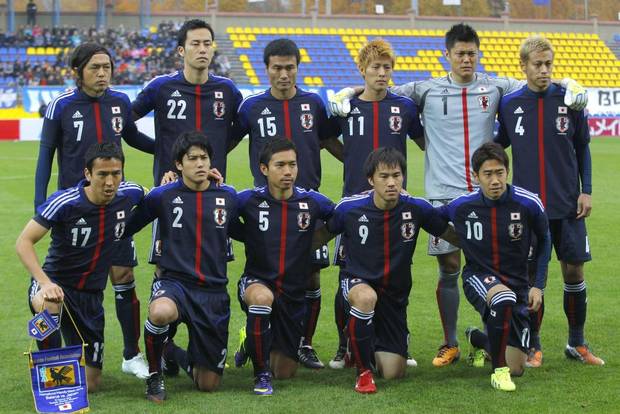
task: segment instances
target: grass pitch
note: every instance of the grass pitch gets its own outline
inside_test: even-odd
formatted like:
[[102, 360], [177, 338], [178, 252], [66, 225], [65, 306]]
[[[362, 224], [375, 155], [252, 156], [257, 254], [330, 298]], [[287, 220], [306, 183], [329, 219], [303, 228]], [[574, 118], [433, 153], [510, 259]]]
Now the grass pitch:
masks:
[[[242, 412], [270, 413], [299, 412], [464, 412], [468, 413], [511, 412], [620, 412], [620, 372], [614, 351], [620, 340], [617, 305], [620, 294], [617, 270], [619, 261], [616, 235], [620, 226], [620, 140], [616, 138], [596, 138], [591, 145], [594, 170], [593, 214], [587, 222], [594, 260], [585, 266], [589, 300], [586, 336], [596, 353], [606, 360], [605, 367], [592, 367], [566, 360], [563, 354], [567, 333], [567, 324], [562, 308], [562, 283], [558, 262], [552, 260], [546, 292], [546, 311], [542, 332], [544, 363], [542, 368], [527, 371], [524, 377], [515, 379], [516, 393], [502, 393], [491, 389], [489, 364], [483, 369], [469, 368], [465, 361], [467, 347], [463, 332], [468, 325], [480, 325], [480, 320], [462, 294], [459, 321], [462, 360], [454, 365], [440, 369], [432, 367], [431, 362], [442, 337], [435, 297], [437, 274], [435, 261], [426, 255], [426, 234], [420, 235], [413, 265], [414, 285], [409, 306], [410, 350], [420, 366], [409, 370], [405, 379], [398, 381], [377, 380], [379, 393], [369, 396], [358, 395], [353, 390], [355, 375], [353, 370], [331, 370], [311, 371], [301, 367], [293, 380], [275, 381], [275, 396], [261, 399], [252, 394], [252, 371], [250, 367], [226, 369], [222, 387], [217, 393], [207, 394], [196, 391], [188, 378], [183, 375], [166, 381], [169, 398], [161, 407], [144, 400], [144, 382], [120, 372], [122, 341], [110, 288], [106, 291], [105, 306], [107, 314], [103, 384], [101, 392], [90, 396], [91, 409], [95, 412]], [[26, 323], [30, 316], [27, 306], [28, 276], [14, 253], [14, 240], [33, 213], [34, 173], [38, 151], [38, 143], [4, 142], [0, 144], [0, 162], [3, 174], [0, 178], [0, 272], [3, 283], [0, 295], [3, 310], [0, 314], [0, 347], [2, 380], [0, 384], [0, 412], [34, 412], [26, 357], [21, 355], [29, 346]], [[322, 360], [327, 363], [337, 348], [337, 337], [333, 320], [333, 298], [337, 282], [337, 270], [332, 267], [322, 272], [323, 305], [314, 344]], [[230, 291], [232, 308], [228, 361], [233, 366], [232, 356], [237, 344], [237, 330], [245, 322], [236, 300], [236, 283], [244, 264], [243, 247], [235, 244], [237, 260], [229, 265]], [[141, 264], [135, 270], [144, 321], [153, 270], [146, 262], [150, 231], [144, 231], [136, 237]], [[251, 186], [247, 157], [247, 145], [245, 141], [229, 157], [229, 183], [239, 190]], [[126, 147], [127, 155], [126, 176], [131, 180], [151, 186], [151, 157]], [[323, 154], [323, 192], [335, 201], [339, 199], [342, 183], [342, 166], [328, 154]], [[423, 155], [414, 145], [409, 145], [409, 191], [416, 195], [422, 194]], [[47, 248], [47, 240], [42, 240], [37, 247], [42, 260]], [[176, 341], [181, 344], [186, 343], [186, 331], [181, 327]]]

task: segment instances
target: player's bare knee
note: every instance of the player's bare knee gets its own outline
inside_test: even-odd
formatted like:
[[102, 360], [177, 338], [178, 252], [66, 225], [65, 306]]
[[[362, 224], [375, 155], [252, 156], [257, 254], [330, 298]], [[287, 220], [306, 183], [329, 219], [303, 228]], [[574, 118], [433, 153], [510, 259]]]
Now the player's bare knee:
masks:
[[569, 283], [573, 284], [582, 282], [584, 279], [584, 263], [563, 263], [562, 268], [563, 278], [565, 283]]
[[134, 273], [132, 267], [118, 266], [111, 266], [109, 273], [110, 280], [114, 284], [122, 284], [129, 283], [134, 281]]
[[249, 286], [246, 290], [245, 295], [245, 301], [247, 305], [251, 305], [270, 306], [273, 304], [274, 298], [273, 294], [270, 289], [260, 284], [254, 284]]
[[31, 307], [35, 312], [39, 312], [46, 308], [51, 314], [56, 314], [60, 313], [61, 308], [61, 304], [59, 303], [47, 301], [43, 299], [43, 295], [42, 291], [38, 291], [31, 299]]
[[220, 384], [220, 378], [216, 373], [210, 372], [211, 373], [196, 376], [194, 381], [196, 386], [199, 391], [204, 392], [215, 392], [219, 388]]
[[293, 364], [278, 364], [278, 366], [273, 368], [273, 374], [275, 379], [289, 379], [295, 376], [297, 369], [298, 364], [297, 363]]
[[178, 311], [175, 303], [171, 300], [167, 298], [159, 298], [150, 303], [149, 308], [148, 319], [153, 323], [160, 326], [166, 325], [178, 319]]
[[100, 390], [101, 382], [101, 370], [97, 368], [86, 365], [86, 376], [88, 391], [90, 393], [94, 393]]
[[487, 304], [489, 304], [490, 305], [492, 301], [494, 296], [501, 292], [507, 291], [511, 290], [506, 286], [502, 284], [498, 284], [489, 289], [487, 293], [486, 298]]
[[374, 310], [376, 304], [377, 298], [376, 292], [368, 285], [361, 284], [353, 287], [350, 291], [348, 297], [349, 303], [361, 311], [365, 312], [369, 312]]

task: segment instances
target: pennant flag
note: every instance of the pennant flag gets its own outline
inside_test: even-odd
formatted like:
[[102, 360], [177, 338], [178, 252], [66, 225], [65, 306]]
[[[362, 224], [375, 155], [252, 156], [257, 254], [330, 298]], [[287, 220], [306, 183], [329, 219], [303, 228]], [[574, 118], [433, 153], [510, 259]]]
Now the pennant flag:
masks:
[[46, 308], [40, 313], [36, 314], [28, 323], [28, 332], [30, 336], [39, 341], [42, 341], [59, 328], [58, 323], [54, 320]]

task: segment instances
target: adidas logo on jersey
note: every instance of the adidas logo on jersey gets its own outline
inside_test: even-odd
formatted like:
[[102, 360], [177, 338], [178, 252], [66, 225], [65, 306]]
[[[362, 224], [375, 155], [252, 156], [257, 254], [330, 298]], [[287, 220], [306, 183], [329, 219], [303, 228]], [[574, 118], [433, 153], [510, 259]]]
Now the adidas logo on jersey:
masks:
[[265, 201], [262, 201], [259, 205], [258, 207], [261, 208], [269, 208], [269, 204]]
[[514, 112], [514, 114], [522, 114], [524, 113], [523, 109], [519, 106]]
[[182, 199], [178, 196], [174, 199], [173, 198], [172, 204], [183, 204], [183, 203]]
[[361, 113], [359, 109], [356, 107], [349, 113], [354, 114], [359, 114]]
[[369, 221], [365, 215], [365, 214], [361, 216], [358, 220], [358, 222], [369, 222]]
[[466, 217], [474, 219], [478, 219], [478, 218], [477, 214], [473, 211]]
[[181, 97], [181, 95], [179, 91], [177, 90], [176, 90], [169, 96], [174, 97]]
[[263, 111], [262, 110], [261, 115], [269, 115], [271, 114], [271, 110], [270, 112], [269, 108], [265, 107]]
[[447, 88], [444, 88], [441, 92], [442, 95], [446, 95], [450, 93], [449, 92]]
[[76, 110], [74, 114], [72, 116], [73, 119], [82, 118], [83, 118], [83, 116], [80, 112], [79, 110]]
[[88, 223], [84, 220], [86, 219], [80, 218], [76, 223], [76, 225], [85, 225]]

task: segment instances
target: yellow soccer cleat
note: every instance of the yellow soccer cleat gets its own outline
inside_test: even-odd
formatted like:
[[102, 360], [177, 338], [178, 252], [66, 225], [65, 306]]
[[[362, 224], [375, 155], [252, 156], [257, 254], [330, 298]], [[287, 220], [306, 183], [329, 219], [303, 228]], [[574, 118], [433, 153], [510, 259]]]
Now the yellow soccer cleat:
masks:
[[508, 392], [516, 390], [516, 385], [512, 382], [510, 374], [510, 369], [507, 367], [502, 367], [500, 368], [496, 368], [494, 372], [491, 376], [491, 383], [494, 388], [503, 391], [508, 391]]

